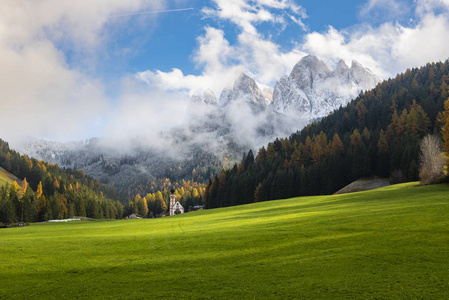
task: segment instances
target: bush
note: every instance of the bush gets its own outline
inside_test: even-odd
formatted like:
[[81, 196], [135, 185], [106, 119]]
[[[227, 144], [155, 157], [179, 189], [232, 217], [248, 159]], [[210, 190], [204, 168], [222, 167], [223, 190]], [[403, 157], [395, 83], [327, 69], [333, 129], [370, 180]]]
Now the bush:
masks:
[[420, 169], [419, 176], [422, 184], [426, 185], [439, 182], [444, 173], [445, 158], [442, 154], [441, 143], [439, 138], [435, 136], [431, 135], [425, 136], [420, 145]]

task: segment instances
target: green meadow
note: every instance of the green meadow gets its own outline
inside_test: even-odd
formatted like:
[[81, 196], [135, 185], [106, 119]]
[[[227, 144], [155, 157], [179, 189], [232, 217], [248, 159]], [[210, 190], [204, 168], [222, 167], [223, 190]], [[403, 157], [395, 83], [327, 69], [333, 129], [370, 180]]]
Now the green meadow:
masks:
[[295, 198], [220, 209], [209, 210], [158, 219], [125, 220], [96, 222], [92, 221], [36, 224], [21, 228], [0, 229], [0, 299], [118, 299], [149, 299], [153, 298], [184, 299], [447, 299], [449, 295], [449, 185], [420, 186], [408, 183], [366, 192], [342, 195]]
[[9, 184], [11, 185], [14, 181], [17, 181], [17, 183], [20, 183], [20, 180], [18, 179], [13, 175], [8, 172], [2, 168], [0, 166], [0, 186], [2, 186], [8, 183]]

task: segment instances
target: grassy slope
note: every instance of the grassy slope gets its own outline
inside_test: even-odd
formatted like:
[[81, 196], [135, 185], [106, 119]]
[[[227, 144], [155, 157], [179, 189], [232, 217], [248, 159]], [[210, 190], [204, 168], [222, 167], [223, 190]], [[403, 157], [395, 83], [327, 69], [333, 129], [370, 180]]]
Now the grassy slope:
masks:
[[19, 185], [21, 182], [18, 178], [13, 175], [2, 168], [0, 166], [0, 186], [2, 186], [9, 182], [10, 186], [16, 180]]
[[0, 230], [0, 299], [81, 298], [174, 298], [219, 299], [242, 298], [316, 299], [357, 298], [361, 299], [388, 298], [416, 298], [437, 299], [446, 298], [449, 292], [449, 185], [418, 187], [406, 184], [353, 194], [289, 199], [221, 209], [202, 211], [163, 219], [102, 222], [79, 222], [59, 224], [38, 224], [27, 227]]

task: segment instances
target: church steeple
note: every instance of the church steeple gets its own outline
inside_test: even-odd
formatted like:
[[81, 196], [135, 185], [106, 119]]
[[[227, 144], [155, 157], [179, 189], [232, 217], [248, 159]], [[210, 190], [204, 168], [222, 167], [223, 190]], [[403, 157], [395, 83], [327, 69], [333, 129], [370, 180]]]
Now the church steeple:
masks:
[[184, 213], [184, 209], [182, 205], [181, 205], [179, 201], [176, 201], [175, 191], [172, 187], [171, 192], [169, 204], [169, 214], [170, 216], [181, 213]]
[[174, 215], [174, 208], [176, 201], [175, 191], [173, 188], [170, 190], [171, 192], [169, 204], [169, 214], [170, 216]]

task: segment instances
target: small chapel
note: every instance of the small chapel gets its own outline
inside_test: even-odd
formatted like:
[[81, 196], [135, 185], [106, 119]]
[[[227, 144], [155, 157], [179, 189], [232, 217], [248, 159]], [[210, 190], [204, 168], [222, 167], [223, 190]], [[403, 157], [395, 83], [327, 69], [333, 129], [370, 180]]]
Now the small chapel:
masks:
[[171, 189], [171, 192], [169, 204], [169, 214], [170, 216], [184, 213], [184, 208], [180, 203], [180, 202], [176, 200], [175, 191], [174, 189]]

